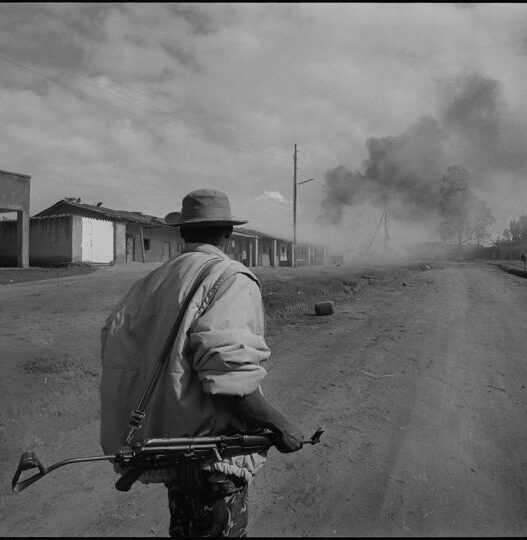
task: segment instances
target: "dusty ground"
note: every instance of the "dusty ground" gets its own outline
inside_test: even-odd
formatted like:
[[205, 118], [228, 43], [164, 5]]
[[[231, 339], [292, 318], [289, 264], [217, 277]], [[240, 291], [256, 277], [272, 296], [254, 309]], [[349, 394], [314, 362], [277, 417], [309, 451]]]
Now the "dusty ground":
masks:
[[[269, 270], [261, 274], [271, 317], [268, 340], [273, 351], [263, 389], [269, 399], [297, 420], [309, 436], [319, 423], [326, 429], [322, 443], [288, 456], [271, 449], [267, 466], [252, 485], [250, 536], [494, 536], [524, 536], [527, 532], [527, 433], [524, 428], [527, 405], [527, 382], [525, 317], [527, 306], [527, 280], [504, 272], [498, 266], [481, 263], [437, 263], [428, 268], [421, 264], [405, 268], [334, 268]], [[0, 428], [0, 536], [166, 536], [168, 520], [164, 490], [161, 486], [136, 484], [128, 494], [114, 490], [111, 468], [106, 462], [67, 466], [54, 472], [18, 495], [10, 493], [10, 481], [23, 449], [33, 449], [46, 465], [68, 457], [98, 454], [98, 332], [109, 309], [134, 281], [157, 265], [138, 265], [104, 267], [92, 274], [26, 283], [0, 285], [0, 353], [2, 361]], [[312, 315], [313, 300], [337, 299], [337, 313], [326, 318]]]

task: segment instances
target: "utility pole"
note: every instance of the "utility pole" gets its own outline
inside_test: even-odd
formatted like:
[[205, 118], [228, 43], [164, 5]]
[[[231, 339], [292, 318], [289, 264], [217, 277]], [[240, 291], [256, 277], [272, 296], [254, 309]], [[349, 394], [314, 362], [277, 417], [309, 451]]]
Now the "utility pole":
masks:
[[297, 237], [296, 233], [297, 225], [297, 186], [315, 180], [314, 178], [310, 178], [297, 183], [297, 160], [298, 162], [297, 143], [294, 146], [294, 160], [293, 183], [293, 209], [294, 213], [293, 218], [293, 235], [292, 258], [292, 267], [296, 266], [297, 259], [296, 254]]
[[292, 258], [292, 267], [295, 267], [296, 263], [296, 227], [297, 205], [297, 145], [295, 142], [294, 149], [294, 154], [293, 189], [293, 214], [293, 235]]
[[385, 253], [388, 247], [389, 239], [388, 227], [386, 206], [384, 209], [384, 249]]

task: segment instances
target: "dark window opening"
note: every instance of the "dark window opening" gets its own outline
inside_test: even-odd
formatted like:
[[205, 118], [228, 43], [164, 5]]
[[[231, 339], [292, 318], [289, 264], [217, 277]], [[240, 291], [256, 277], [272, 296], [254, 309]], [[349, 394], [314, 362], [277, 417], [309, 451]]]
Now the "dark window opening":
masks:
[[143, 243], [145, 251], [148, 250], [150, 250], [150, 239], [143, 238]]

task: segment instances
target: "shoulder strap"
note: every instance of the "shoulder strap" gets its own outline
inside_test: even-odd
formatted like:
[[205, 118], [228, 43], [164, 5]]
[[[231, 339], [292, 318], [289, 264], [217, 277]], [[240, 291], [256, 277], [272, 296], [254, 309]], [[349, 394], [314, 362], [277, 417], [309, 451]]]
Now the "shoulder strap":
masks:
[[219, 277], [209, 291], [198, 311], [198, 316], [201, 316], [205, 314], [213, 304], [213, 300], [214, 300], [222, 295], [228, 282], [237, 274], [242, 274], [254, 281], [260, 289], [261, 285], [257, 278], [250, 272], [235, 265], [231, 264]]
[[148, 406], [160, 376], [162, 369], [169, 357], [176, 337], [179, 331], [184, 316], [192, 299], [200, 286], [208, 275], [214, 266], [223, 259], [213, 258], [205, 263], [202, 267], [193, 285], [182, 304], [173, 326], [169, 334], [148, 382], [138, 406], [131, 412], [129, 423], [130, 430], [126, 439], [125, 445], [130, 445], [135, 430], [140, 429], [145, 418]]

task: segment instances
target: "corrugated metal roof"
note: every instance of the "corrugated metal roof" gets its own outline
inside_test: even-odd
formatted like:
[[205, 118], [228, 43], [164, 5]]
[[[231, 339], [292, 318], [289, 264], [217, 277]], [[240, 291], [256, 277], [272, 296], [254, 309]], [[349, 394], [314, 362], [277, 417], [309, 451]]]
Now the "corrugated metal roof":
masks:
[[[107, 207], [83, 203], [74, 198], [64, 198], [48, 208], [35, 215], [34, 217], [41, 217], [48, 216], [50, 211], [59, 206], [69, 206], [101, 214], [101, 216], [116, 221], [124, 221], [138, 223], [151, 226], [169, 226], [164, 219], [139, 212], [112, 209]], [[242, 235], [253, 237], [274, 239], [286, 242], [292, 242], [292, 239], [285, 238], [255, 230], [243, 227], [233, 227], [234, 232], [238, 232]], [[173, 212], [164, 217], [167, 217], [180, 213]]]
[[145, 224], [148, 225], [167, 226], [163, 219], [138, 212], [111, 209], [106, 207], [78, 202], [76, 200], [64, 199], [59, 201], [49, 208], [37, 214], [36, 217], [47, 215], [49, 211], [58, 206], [64, 206], [64, 205], [87, 210], [100, 214], [115, 221], [125, 221]]
[[255, 236], [261, 238], [265, 238], [274, 239], [286, 242], [292, 242], [292, 239], [288, 239], [271, 234], [266, 233], [259, 231], [242, 227], [233, 227], [234, 232], [239, 232], [251, 236]]

